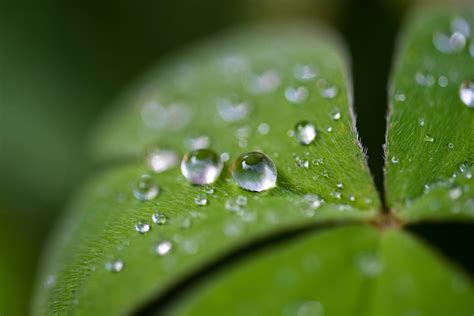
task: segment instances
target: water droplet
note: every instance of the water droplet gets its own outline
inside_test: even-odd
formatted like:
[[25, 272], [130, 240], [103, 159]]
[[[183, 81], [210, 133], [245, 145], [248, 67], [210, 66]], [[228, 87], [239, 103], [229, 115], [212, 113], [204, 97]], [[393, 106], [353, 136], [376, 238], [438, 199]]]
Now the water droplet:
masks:
[[474, 81], [472, 80], [464, 80], [461, 84], [460, 86], [459, 93], [460, 98], [465, 105], [471, 108], [474, 108]]
[[304, 145], [308, 145], [313, 142], [317, 135], [316, 129], [314, 125], [313, 124], [306, 121], [301, 121], [296, 124], [294, 134], [299, 143]]
[[449, 191], [449, 198], [452, 200], [456, 200], [460, 198], [462, 194], [462, 189], [459, 187], [455, 187]]
[[454, 32], [458, 32], [465, 36], [465, 37], [469, 37], [470, 35], [470, 27], [468, 22], [463, 18], [458, 16], [459, 17], [455, 17], [451, 22], [451, 31]]
[[145, 174], [141, 176], [141, 177], [135, 186], [133, 190], [134, 195], [136, 199], [143, 201], [148, 201], [153, 199], [157, 196], [159, 192], [159, 188], [158, 187], [151, 176]]
[[249, 105], [245, 102], [238, 102], [234, 103], [227, 99], [222, 99], [217, 101], [217, 110], [219, 115], [224, 121], [229, 122], [235, 122], [244, 119], [248, 116], [249, 112]]
[[276, 186], [277, 172], [275, 165], [271, 159], [261, 152], [249, 152], [241, 155], [235, 160], [232, 166], [232, 176], [235, 182], [242, 188], [251, 191], [261, 192]]
[[450, 38], [451, 37], [443, 33], [438, 32], [434, 32], [432, 40], [433, 40], [433, 44], [437, 50], [443, 53], [450, 53], [451, 51]]
[[143, 221], [139, 221], [135, 226], [135, 230], [140, 233], [143, 234], [147, 233], [150, 229], [150, 226], [148, 222]]
[[326, 99], [332, 99], [336, 97], [339, 91], [337, 86], [333, 85], [330, 85], [326, 80], [322, 79], [321, 79], [317, 81], [317, 86], [322, 97]]
[[124, 266], [124, 264], [122, 260], [118, 259], [106, 263], [105, 266], [106, 270], [113, 272], [119, 272], [123, 270]]
[[155, 253], [159, 256], [164, 256], [168, 254], [172, 249], [172, 243], [169, 241], [165, 240], [158, 243], [155, 248]]
[[199, 206], [203, 206], [207, 205], [208, 201], [206, 197], [206, 196], [200, 194], [196, 196], [194, 200], [195, 204]]
[[204, 135], [199, 135], [201, 136], [196, 136], [187, 138], [185, 142], [186, 147], [190, 150], [195, 150], [208, 148], [210, 145], [210, 139], [209, 137]]
[[210, 195], [214, 194], [215, 191], [214, 188], [210, 187], [206, 187], [206, 188], [205, 192]]
[[281, 83], [281, 79], [279, 73], [275, 70], [267, 70], [260, 75], [256, 76], [251, 80], [250, 85], [250, 91], [257, 94], [260, 93], [267, 93], [275, 91], [279, 87]]
[[341, 193], [342, 192], [334, 191], [330, 194], [336, 199], [341, 199]]
[[240, 206], [245, 206], [247, 203], [247, 197], [242, 195], [239, 195], [236, 200], [236, 203]]
[[152, 214], [152, 219], [153, 223], [157, 224], [158, 225], [165, 225], [167, 221], [167, 217], [163, 213], [159, 212]]
[[466, 38], [462, 33], [458, 32], [454, 32], [451, 36], [449, 40], [450, 48], [451, 46], [452, 51], [459, 51], [463, 50], [466, 44]]
[[356, 199], [354, 195], [349, 195], [348, 197], [350, 201], [354, 202]]
[[295, 78], [301, 81], [309, 81], [315, 78], [316, 76], [316, 70], [310, 65], [298, 65], [294, 67], [293, 73]]
[[377, 276], [381, 273], [383, 269], [383, 265], [381, 261], [373, 254], [364, 254], [359, 256], [356, 260], [356, 264], [359, 270], [362, 274], [363, 275], [369, 278], [373, 278]]
[[200, 185], [209, 184], [215, 181], [219, 176], [223, 168], [223, 164], [219, 156], [214, 151], [207, 149], [200, 149], [187, 153], [184, 157], [181, 164], [181, 170], [183, 175], [193, 184]]
[[296, 164], [297, 162], [298, 167], [303, 168], [309, 168], [309, 161], [306, 159], [298, 157], [300, 156], [295, 156], [295, 159], [294, 157]]
[[423, 118], [419, 118], [418, 122], [419, 126], [425, 126], [425, 119]]
[[428, 87], [432, 86], [435, 82], [435, 78], [431, 75], [430, 74], [426, 74], [419, 72], [417, 72], [415, 76], [415, 80], [419, 85], [423, 86]]
[[304, 102], [307, 98], [309, 94], [309, 92], [307, 88], [301, 86], [301, 87], [294, 88], [296, 87], [288, 87], [285, 91], [285, 96], [288, 101], [295, 104], [299, 104]]
[[392, 156], [391, 161], [393, 164], [398, 164], [399, 163], [399, 159], [395, 156]]
[[450, 143], [447, 144], [448, 148], [450, 149], [454, 149], [454, 144], [450, 142]]
[[221, 157], [221, 161], [224, 162], [228, 161], [230, 157], [229, 153], [227, 152], [223, 152], [220, 157]]
[[340, 119], [342, 116], [341, 112], [339, 111], [334, 111], [331, 115], [332, 120], [336, 121]]
[[320, 302], [316, 301], [307, 301], [303, 303], [302, 303], [297, 310], [296, 316], [323, 316], [324, 314], [324, 310], [323, 306]]
[[260, 134], [264, 135], [268, 134], [270, 130], [270, 126], [266, 123], [262, 123], [260, 124], [259, 124], [257, 129]]
[[333, 130], [333, 128], [331, 127], [327, 127], [326, 131], [329, 133], [331, 133]]
[[441, 87], [447, 87], [449, 82], [447, 77], [445, 76], [440, 76], [438, 79], [438, 85]]
[[431, 134], [426, 134], [424, 138], [425, 143], [426, 142], [433, 143], [435, 139], [434, 138]]
[[403, 94], [396, 94], [395, 96], [395, 100], [400, 102], [404, 102], [406, 100], [406, 96]]
[[48, 275], [44, 284], [45, 289], [46, 288], [50, 288], [54, 287], [56, 283], [56, 279], [55, 275]]
[[304, 199], [308, 204], [309, 207], [314, 210], [319, 208], [319, 207], [325, 203], [324, 198], [323, 200], [320, 196], [312, 194], [306, 194], [305, 196], [304, 194]]
[[154, 172], [159, 173], [166, 171], [175, 166], [179, 163], [179, 157], [175, 151], [169, 150], [155, 150], [149, 153], [147, 161], [149, 166]]

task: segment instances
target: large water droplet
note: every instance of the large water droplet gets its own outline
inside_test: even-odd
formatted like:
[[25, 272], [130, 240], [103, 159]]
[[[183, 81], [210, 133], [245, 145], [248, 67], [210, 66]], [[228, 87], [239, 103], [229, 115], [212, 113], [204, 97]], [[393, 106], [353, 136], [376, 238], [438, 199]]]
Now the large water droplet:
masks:
[[471, 108], [474, 108], [474, 81], [472, 80], [464, 80], [461, 84], [460, 86], [459, 93], [460, 98], [465, 105]]
[[147, 161], [149, 166], [154, 172], [159, 173], [163, 172], [175, 166], [179, 163], [179, 157], [177, 153], [171, 150], [154, 150], [149, 153]]
[[135, 230], [140, 233], [143, 234], [147, 233], [150, 229], [150, 226], [148, 222], [143, 221], [139, 221], [135, 226]]
[[277, 172], [274, 162], [267, 156], [260, 152], [249, 152], [241, 155], [235, 160], [232, 166], [232, 176], [235, 182], [242, 188], [251, 191], [261, 192], [276, 186]]
[[183, 175], [193, 184], [200, 185], [209, 184], [215, 181], [219, 176], [223, 168], [223, 164], [220, 158], [220, 156], [213, 151], [208, 149], [200, 149], [187, 153], [184, 157], [181, 164], [181, 170]]
[[105, 267], [108, 271], [115, 272], [119, 272], [123, 270], [124, 266], [124, 264], [122, 260], [118, 259], [106, 263], [105, 266]]
[[296, 124], [295, 129], [295, 136], [298, 141], [299, 142], [304, 145], [308, 145], [313, 142], [317, 135], [316, 129], [314, 125], [306, 121], [301, 121]]
[[141, 176], [141, 177], [135, 186], [133, 190], [134, 196], [139, 200], [144, 201], [148, 201], [153, 199], [157, 196], [159, 192], [159, 188], [158, 187], [151, 176], [145, 174]]
[[298, 87], [296, 88], [292, 87], [288, 87], [285, 91], [285, 96], [288, 101], [292, 103], [299, 104], [303, 102], [308, 98], [309, 92], [307, 88], [303, 87]]
[[158, 225], [162, 225], [166, 224], [167, 220], [167, 218], [164, 213], [159, 212], [152, 214], [152, 219], [153, 223], [157, 224]]
[[169, 241], [165, 240], [158, 243], [155, 248], [155, 253], [159, 256], [164, 256], [168, 254], [172, 249], [172, 243]]

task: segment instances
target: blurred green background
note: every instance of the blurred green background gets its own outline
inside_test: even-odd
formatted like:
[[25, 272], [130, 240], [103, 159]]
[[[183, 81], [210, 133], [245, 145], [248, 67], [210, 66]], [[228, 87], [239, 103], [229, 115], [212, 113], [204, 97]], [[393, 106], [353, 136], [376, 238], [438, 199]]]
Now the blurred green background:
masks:
[[93, 171], [94, 167], [88, 160], [84, 147], [91, 129], [105, 107], [133, 80], [162, 57], [192, 43], [239, 25], [265, 20], [304, 19], [326, 23], [338, 30], [346, 42], [351, 55], [358, 128], [364, 145], [368, 148], [369, 161], [378, 186], [382, 188], [382, 147], [385, 131], [386, 89], [397, 31], [408, 6], [402, 1], [288, 0], [264, 0], [228, 1], [206, 0], [132, 2], [128, 1], [43, 1], [31, 4], [15, 1], [1, 0], [0, 5], [0, 250], [0, 315], [25, 315], [29, 307], [29, 297], [38, 258], [47, 235], [74, 189]]

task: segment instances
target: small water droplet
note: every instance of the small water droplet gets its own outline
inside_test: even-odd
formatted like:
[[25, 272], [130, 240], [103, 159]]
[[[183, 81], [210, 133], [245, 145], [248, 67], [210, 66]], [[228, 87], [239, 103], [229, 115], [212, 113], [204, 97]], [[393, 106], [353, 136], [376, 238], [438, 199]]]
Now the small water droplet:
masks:
[[303, 168], [309, 168], [309, 161], [307, 159], [301, 158], [298, 156], [297, 156], [293, 159], [295, 159], [296, 163], [298, 166], [298, 167]]
[[418, 123], [419, 126], [425, 126], [425, 119], [423, 118], [419, 118]]
[[140, 233], [143, 234], [147, 233], [150, 229], [150, 226], [148, 222], [140, 220], [135, 226], [135, 230]]
[[318, 209], [319, 207], [325, 203], [324, 199], [319, 196], [320, 195], [311, 194], [307, 194], [305, 195], [304, 196], [304, 200], [307, 202], [309, 207], [314, 210]]
[[354, 202], [356, 199], [354, 195], [349, 195], [348, 197], [350, 201]]
[[449, 82], [447, 77], [445, 76], [440, 76], [438, 79], [438, 85], [441, 87], [447, 87]]
[[454, 144], [450, 142], [450, 143], [447, 144], [447, 147], [450, 149], [454, 149]]
[[472, 80], [464, 80], [461, 84], [460, 86], [459, 93], [460, 98], [464, 104], [470, 108], [474, 108], [474, 81]]
[[155, 150], [149, 153], [147, 161], [149, 166], [154, 172], [159, 173], [166, 171], [175, 166], [179, 163], [179, 157], [175, 151], [169, 150]]
[[328, 99], [332, 99], [336, 97], [339, 91], [338, 87], [334, 85], [329, 84], [326, 80], [322, 79], [319, 79], [317, 83], [318, 88], [320, 93], [323, 98]]
[[425, 74], [421, 72], [417, 72], [415, 76], [415, 80], [419, 85], [423, 86], [428, 87], [432, 86], [435, 82], [435, 78], [431, 75], [429, 74]]
[[210, 195], [214, 194], [215, 191], [214, 188], [210, 187], [206, 187], [206, 188], [205, 192]]
[[242, 188], [246, 190], [259, 192], [264, 191], [276, 186], [277, 172], [275, 165], [269, 157], [260, 152], [249, 152], [241, 155], [235, 160], [232, 166], [232, 176], [235, 182]]
[[343, 189], [343, 183], [342, 182], [338, 182], [336, 186], [337, 186], [338, 189]]
[[164, 213], [159, 212], [157, 212], [152, 215], [152, 219], [153, 223], [157, 224], [158, 225], [165, 225], [167, 222], [167, 218]]
[[294, 134], [299, 143], [303, 145], [308, 145], [313, 142], [317, 135], [316, 129], [314, 125], [313, 124], [306, 121], [301, 121], [297, 123], [295, 127]]
[[443, 33], [437, 32], [435, 32], [432, 38], [433, 44], [437, 50], [441, 52], [442, 53], [451, 53], [450, 36]]
[[148, 201], [153, 199], [157, 196], [159, 192], [159, 188], [158, 187], [151, 176], [145, 174], [141, 176], [139, 180], [136, 184], [133, 190], [134, 195], [136, 199], [143, 201]]
[[209, 184], [217, 180], [223, 168], [223, 164], [220, 157], [214, 151], [207, 149], [200, 149], [187, 153], [183, 158], [181, 165], [181, 170], [183, 175], [193, 184], [200, 185]]
[[395, 96], [395, 100], [400, 102], [404, 102], [406, 100], [406, 96], [403, 94], [396, 94]]
[[466, 44], [466, 38], [462, 33], [458, 32], [454, 32], [451, 36], [449, 40], [450, 48], [451, 46], [452, 51], [459, 51], [463, 50]]
[[165, 240], [158, 243], [155, 248], [155, 253], [159, 256], [164, 256], [168, 254], [172, 249], [172, 244], [170, 241], [166, 240]]
[[106, 263], [105, 266], [106, 270], [110, 271], [111, 272], [119, 272], [123, 270], [124, 266], [124, 264], [122, 260], [118, 259]]
[[399, 159], [395, 156], [392, 156], [391, 161], [393, 164], [398, 164], [399, 163]]
[[205, 196], [201, 194], [200, 194], [196, 196], [194, 200], [195, 204], [199, 206], [203, 206], [207, 205], [208, 201], [206, 197], [207, 196]]
[[299, 104], [304, 102], [307, 98], [309, 96], [309, 92], [307, 88], [300, 86], [302, 87], [288, 87], [285, 91], [285, 96], [288, 101], [295, 104]]
[[199, 135], [201, 136], [195, 136], [187, 138], [185, 142], [186, 147], [190, 150], [195, 150], [208, 148], [210, 145], [210, 139], [209, 137], [204, 135]]
[[462, 189], [459, 187], [455, 187], [449, 191], [449, 198], [452, 200], [456, 200], [460, 198], [462, 194]]
[[341, 199], [341, 193], [342, 192], [334, 191], [330, 194], [336, 199]]
[[259, 124], [257, 129], [260, 134], [264, 135], [268, 134], [270, 130], [270, 126], [266, 123], [262, 123], [260, 124]]
[[268, 70], [253, 78], [250, 83], [250, 88], [249, 86], [250, 91], [257, 94], [262, 93], [267, 93], [275, 91], [279, 87], [281, 83], [281, 79], [279, 73], [275, 70]]
[[238, 102], [234, 103], [227, 99], [222, 99], [217, 101], [217, 110], [219, 115], [224, 121], [229, 122], [234, 122], [239, 121], [244, 119], [248, 116], [249, 112], [249, 107], [248, 103], [244, 102]]
[[333, 128], [331, 127], [327, 127], [326, 131], [329, 133], [331, 133], [333, 130]]
[[426, 134], [424, 138], [425, 143], [426, 142], [433, 143], [435, 139], [434, 138], [431, 134]]
[[309, 65], [296, 65], [293, 71], [294, 77], [299, 80], [302, 81], [309, 81], [315, 78], [316, 76], [316, 71], [313, 66]]
[[45, 289], [46, 288], [50, 288], [54, 287], [56, 283], [56, 279], [55, 275], [48, 275], [44, 284]]
[[451, 31], [454, 32], [458, 32], [465, 36], [465, 37], [469, 37], [470, 35], [470, 28], [469, 24], [464, 18], [457, 16], [451, 21]]
[[227, 152], [223, 152], [220, 157], [221, 157], [221, 161], [224, 162], [228, 161], [230, 157], [229, 153]]
[[332, 120], [336, 121], [340, 119], [342, 116], [341, 112], [339, 111], [334, 111], [331, 115]]
[[356, 264], [361, 274], [369, 278], [373, 278], [377, 276], [381, 273], [383, 269], [383, 265], [381, 261], [373, 254], [367, 253], [369, 254], [364, 254], [359, 256], [356, 260]]

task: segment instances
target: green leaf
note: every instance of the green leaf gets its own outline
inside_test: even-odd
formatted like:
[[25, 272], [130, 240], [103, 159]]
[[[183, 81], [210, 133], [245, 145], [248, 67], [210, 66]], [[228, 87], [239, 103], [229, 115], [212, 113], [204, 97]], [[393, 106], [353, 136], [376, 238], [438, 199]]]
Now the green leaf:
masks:
[[[257, 27], [224, 37], [189, 50], [184, 54], [163, 63], [123, 97], [106, 117], [94, 136], [93, 157], [105, 164], [115, 160], [122, 163], [98, 174], [76, 197], [55, 234], [46, 254], [33, 311], [37, 314], [62, 314], [67, 313], [91, 315], [123, 314], [160, 295], [222, 257], [274, 235], [314, 225], [328, 225], [374, 219], [380, 206], [354, 126], [345, 57], [339, 44], [324, 31], [318, 31], [309, 26], [277, 26]], [[218, 182], [208, 187], [193, 186], [186, 182], [177, 167], [151, 177], [161, 189], [158, 198], [145, 202], [134, 198], [133, 189], [140, 176], [151, 172], [143, 161], [150, 147], [169, 148], [183, 154], [190, 137], [205, 136], [210, 139], [212, 149], [219, 153], [227, 152], [231, 158]], [[278, 187], [269, 191], [257, 194], [241, 190], [230, 179], [229, 165], [240, 153], [258, 149], [270, 156], [278, 168]], [[240, 120], [230, 122], [223, 120], [216, 111], [216, 103], [223, 99], [247, 104], [248, 116]], [[310, 121], [317, 127], [318, 136], [312, 144], [304, 146], [288, 135], [298, 121]], [[139, 234], [134, 227], [140, 220], [151, 222], [152, 213], [160, 211], [168, 218], [167, 225], [153, 226], [147, 234]], [[304, 87], [309, 95], [299, 104], [293, 104], [284, 97], [287, 87]], [[305, 82], [294, 77], [295, 67], [307, 64], [313, 66], [317, 76]], [[164, 241], [171, 242], [172, 250], [162, 257], [155, 255], [156, 244]], [[316, 210], [308, 204], [308, 194], [321, 196], [327, 202]], [[236, 212], [230, 212], [224, 205], [239, 199], [248, 201]], [[121, 272], [113, 273], [104, 267], [118, 259], [124, 265]], [[207, 197], [208, 205], [199, 207], [194, 200], [199, 194]], [[56, 279], [55, 286], [44, 288], [48, 276]], [[270, 127], [267, 134], [261, 126]]]
[[430, 9], [425, 7], [413, 13], [404, 30], [390, 89], [390, 112], [388, 122], [386, 166], [386, 192], [388, 205], [398, 217], [409, 222], [427, 219], [474, 219], [474, 188], [473, 184], [474, 140], [474, 111], [462, 102], [459, 96], [460, 85], [465, 80], [473, 78], [474, 71], [473, 46], [472, 41], [459, 51], [443, 52], [443, 38], [452, 34], [452, 25], [464, 21], [474, 26], [474, 10]]
[[[474, 310], [474, 287], [469, 278], [410, 235], [398, 230], [378, 231], [372, 228], [359, 226], [333, 229], [329, 231], [304, 234], [293, 240], [265, 249], [251, 257], [218, 272], [212, 278], [193, 287], [191, 292], [177, 300], [164, 313], [170, 315], [372, 315], [470, 315]], [[164, 314], [161, 310], [156, 310], [160, 314]]]

